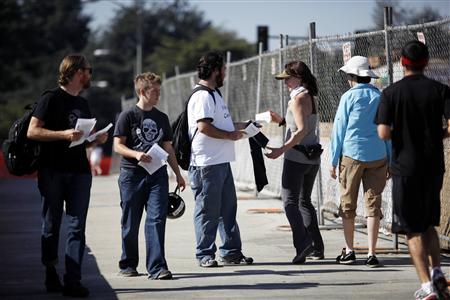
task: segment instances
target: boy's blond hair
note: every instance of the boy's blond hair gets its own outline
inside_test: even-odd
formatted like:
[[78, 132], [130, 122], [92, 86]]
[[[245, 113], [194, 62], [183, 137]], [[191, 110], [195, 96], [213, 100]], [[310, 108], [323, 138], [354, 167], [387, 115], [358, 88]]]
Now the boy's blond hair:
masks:
[[161, 81], [161, 77], [151, 72], [146, 72], [141, 74], [140, 74], [135, 77], [134, 82], [135, 90], [138, 97], [138, 99], [140, 95], [140, 91], [144, 89], [145, 90], [149, 89], [152, 85], [156, 84], [161, 85], [162, 79]]

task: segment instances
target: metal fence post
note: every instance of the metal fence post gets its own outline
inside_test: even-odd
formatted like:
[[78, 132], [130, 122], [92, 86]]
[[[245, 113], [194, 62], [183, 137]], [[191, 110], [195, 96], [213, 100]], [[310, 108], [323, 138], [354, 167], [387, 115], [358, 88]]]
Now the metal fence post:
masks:
[[[311, 72], [314, 74], [316, 71], [316, 47], [315, 43], [316, 35], [316, 25], [314, 21], [310, 23], [309, 31], [310, 65]], [[316, 212], [319, 225], [324, 225], [324, 219], [323, 221], [321, 210], [323, 201], [322, 178], [322, 172], [320, 166], [318, 172], [317, 177], [317, 184], [316, 188], [317, 198], [317, 212]], [[320, 117], [319, 110], [316, 108], [318, 119], [318, 124], [317, 133], [320, 139]]]
[[315, 22], [311, 22], [310, 24], [309, 31], [309, 41], [310, 47], [309, 51], [310, 57], [310, 68], [312, 73], [314, 74], [315, 72], [315, 59], [314, 61], [315, 55], [315, 49], [313, 49], [315, 45], [313, 39], [317, 38], [316, 37], [316, 26]]
[[180, 74], [179, 67], [177, 64], [174, 69], [175, 69], [175, 73], [177, 93], [179, 99], [178, 103], [183, 103], [182, 96], [180, 81]]
[[[261, 92], [262, 71], [262, 61], [263, 43], [259, 41], [258, 48], [258, 61], [257, 78], [257, 82], [256, 101], [256, 113], [259, 113], [260, 106]], [[256, 185], [255, 183], [255, 188], [254, 193], [256, 197], [258, 194], [258, 190]]]
[[[391, 58], [390, 39], [390, 32], [392, 25], [392, 7], [388, 6], [384, 7], [384, 23], [385, 43], [386, 61], [388, 76], [388, 85], [391, 85], [393, 82], [393, 67]], [[393, 248], [398, 251], [398, 234], [393, 234], [392, 237]], [[393, 201], [393, 199], [390, 200]]]
[[391, 58], [390, 37], [390, 32], [392, 25], [392, 7], [388, 6], [384, 7], [384, 20], [385, 42], [386, 60], [388, 75], [388, 85], [391, 85], [393, 82], [393, 67]]
[[[166, 113], [167, 115], [169, 111], [169, 103], [168, 101], [163, 101], [164, 109], [164, 110]], [[163, 72], [161, 78], [162, 76], [162, 82], [165, 82], [166, 78], [166, 74], [167, 73]], [[163, 92], [164, 94], [164, 89]]]
[[[228, 76], [227, 81], [226, 79], [225, 91], [224, 100], [227, 105], [228, 105], [229, 92], [230, 82], [230, 76]], [[231, 52], [229, 51], [227, 51], [226, 56], [226, 68], [229, 75], [229, 73], [231, 61]]]
[[[280, 106], [280, 110], [283, 114], [285, 113], [284, 100], [283, 82], [281, 79], [279, 82], [279, 88]], [[279, 58], [280, 72], [283, 67], [283, 34], [280, 34], [280, 47], [278, 52], [279, 56]], [[283, 137], [285, 133], [283, 128], [283, 130]]]
[[260, 105], [261, 92], [262, 68], [262, 57], [263, 45], [261, 41], [258, 45], [258, 54], [259, 52], [258, 59], [258, 64], [257, 79], [257, 83], [256, 102], [256, 113], [259, 113]]

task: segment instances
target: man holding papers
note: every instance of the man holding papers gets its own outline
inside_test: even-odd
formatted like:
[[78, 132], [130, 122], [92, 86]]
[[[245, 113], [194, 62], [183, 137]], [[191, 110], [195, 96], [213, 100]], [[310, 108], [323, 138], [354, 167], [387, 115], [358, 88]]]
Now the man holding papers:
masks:
[[126, 277], [138, 276], [137, 268], [139, 260], [138, 241], [139, 227], [144, 208], [147, 213], [145, 221], [146, 258], [146, 266], [149, 278], [163, 280], [172, 279], [172, 273], [169, 271], [164, 252], [165, 229], [168, 204], [168, 176], [165, 161], [167, 160], [170, 166], [176, 175], [177, 185], [183, 190], [185, 186], [185, 182], [180, 172], [171, 142], [172, 138], [172, 132], [167, 115], [158, 110], [155, 106], [158, 102], [160, 94], [161, 78], [153, 73], [144, 73], [136, 76], [134, 83], [136, 93], [139, 99], [137, 105], [130, 109], [122, 112], [117, 121], [114, 134], [114, 151], [123, 156], [120, 167], [119, 186], [121, 199], [122, 217], [122, 254], [119, 263], [119, 275]]
[[229, 110], [221, 95], [219, 88], [222, 87], [226, 72], [226, 68], [222, 54], [215, 52], [210, 52], [201, 57], [197, 66], [199, 80], [198, 84], [207, 87], [211, 92], [203, 90], [196, 91], [189, 100], [188, 113], [189, 135], [192, 141], [192, 150], [189, 171], [190, 183], [195, 199], [194, 225], [196, 237], [196, 258], [200, 267], [209, 268], [219, 266], [216, 256], [216, 236], [218, 230], [222, 240], [222, 244], [219, 249], [222, 264], [252, 264], [254, 259], [243, 255], [241, 238], [238, 224], [236, 220], [237, 200], [233, 177], [230, 162], [235, 160], [234, 142], [244, 137], [245, 133], [242, 131], [247, 123], [233, 123]]
[[[99, 135], [90, 143], [79, 142], [84, 135], [88, 136], [94, 125], [89, 127], [89, 132], [84, 132], [75, 128], [79, 119], [90, 119], [91, 115], [87, 101], [78, 94], [84, 89], [89, 88], [92, 70], [88, 61], [83, 55], [67, 55], [60, 64], [58, 81], [59, 87], [45, 92], [41, 97], [31, 119], [27, 134], [28, 138], [41, 142], [40, 166], [38, 170], [38, 185], [42, 199], [42, 261], [46, 268], [45, 285], [48, 293], [61, 292], [66, 296], [81, 297], [87, 297], [89, 293], [88, 289], [81, 285], [81, 266], [85, 245], [85, 229], [92, 179], [90, 168], [86, 153], [86, 147], [104, 143], [109, 135], [105, 132]], [[66, 271], [64, 275], [64, 288], [61, 283], [55, 267], [58, 262], [58, 244], [60, 227], [65, 200], [66, 217], [68, 221], [65, 260]], [[72, 147], [68, 147], [73, 141], [77, 144]]]

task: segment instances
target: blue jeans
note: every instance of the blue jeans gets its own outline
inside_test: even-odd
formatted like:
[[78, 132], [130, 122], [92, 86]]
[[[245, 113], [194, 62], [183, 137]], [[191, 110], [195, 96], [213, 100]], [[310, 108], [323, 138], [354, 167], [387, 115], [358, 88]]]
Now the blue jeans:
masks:
[[85, 230], [87, 214], [90, 198], [90, 192], [92, 181], [92, 177], [90, 173], [74, 173], [62, 172], [50, 169], [41, 169], [38, 173], [38, 185], [42, 200], [42, 234], [41, 238], [42, 256], [42, 263], [47, 266], [53, 266], [57, 264], [58, 260], [58, 248], [60, 228], [65, 200], [66, 204], [67, 232], [66, 246], [64, 283], [69, 283], [76, 282], [81, 280], [81, 266], [83, 258], [85, 246]]
[[146, 265], [149, 276], [153, 278], [158, 276], [161, 271], [169, 269], [165, 259], [165, 250], [164, 246], [165, 238], [165, 231], [168, 202], [168, 180], [167, 167], [164, 166], [150, 176], [144, 169], [139, 168], [134, 170], [122, 168], [118, 180], [120, 192], [122, 213], [121, 225], [122, 227], [122, 253], [119, 265], [120, 269], [133, 268], [137, 268], [139, 260], [138, 241], [139, 228], [144, 208], [146, 209], [145, 230], [146, 252]]
[[217, 249], [215, 243], [217, 231], [218, 229], [222, 240], [222, 245], [220, 248], [220, 256], [225, 257], [240, 254], [242, 246], [240, 236], [239, 228], [236, 220], [237, 206], [237, 198], [231, 168], [229, 163], [200, 167], [195, 167], [191, 166], [189, 169], [189, 178], [195, 201], [194, 223], [196, 238], [196, 258], [200, 261], [207, 258], [215, 259], [215, 253]]

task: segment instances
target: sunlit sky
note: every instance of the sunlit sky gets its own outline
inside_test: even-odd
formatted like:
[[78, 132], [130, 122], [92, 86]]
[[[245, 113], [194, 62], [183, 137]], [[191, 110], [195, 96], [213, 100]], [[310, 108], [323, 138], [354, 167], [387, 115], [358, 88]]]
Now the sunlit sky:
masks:
[[[260, 0], [256, 1], [248, 0], [192, 0], [188, 2], [203, 12], [205, 19], [211, 21], [213, 25], [223, 29], [236, 32], [237, 36], [245, 39], [250, 42], [256, 42], [256, 25], [269, 25], [269, 35], [276, 36], [282, 34], [292, 36], [308, 36], [309, 22], [316, 22], [316, 28], [317, 36], [344, 34], [360, 29], [367, 29], [374, 25], [372, 15], [376, 2], [372, 0], [345, 1], [331, 0], [316, 0], [312, 1], [300, 0]], [[134, 0], [98, 0], [90, 2], [85, 0], [84, 13], [93, 17], [90, 25], [93, 30], [100, 30], [105, 29], [119, 7], [133, 4]], [[426, 5], [438, 10], [443, 16], [450, 16], [450, 0], [404, 1], [394, 1], [394, 10], [396, 3], [406, 8], [421, 9]], [[270, 49], [277, 48], [279, 42], [275, 38], [270, 41]], [[147, 5], [154, 0], [143, 0]]]

